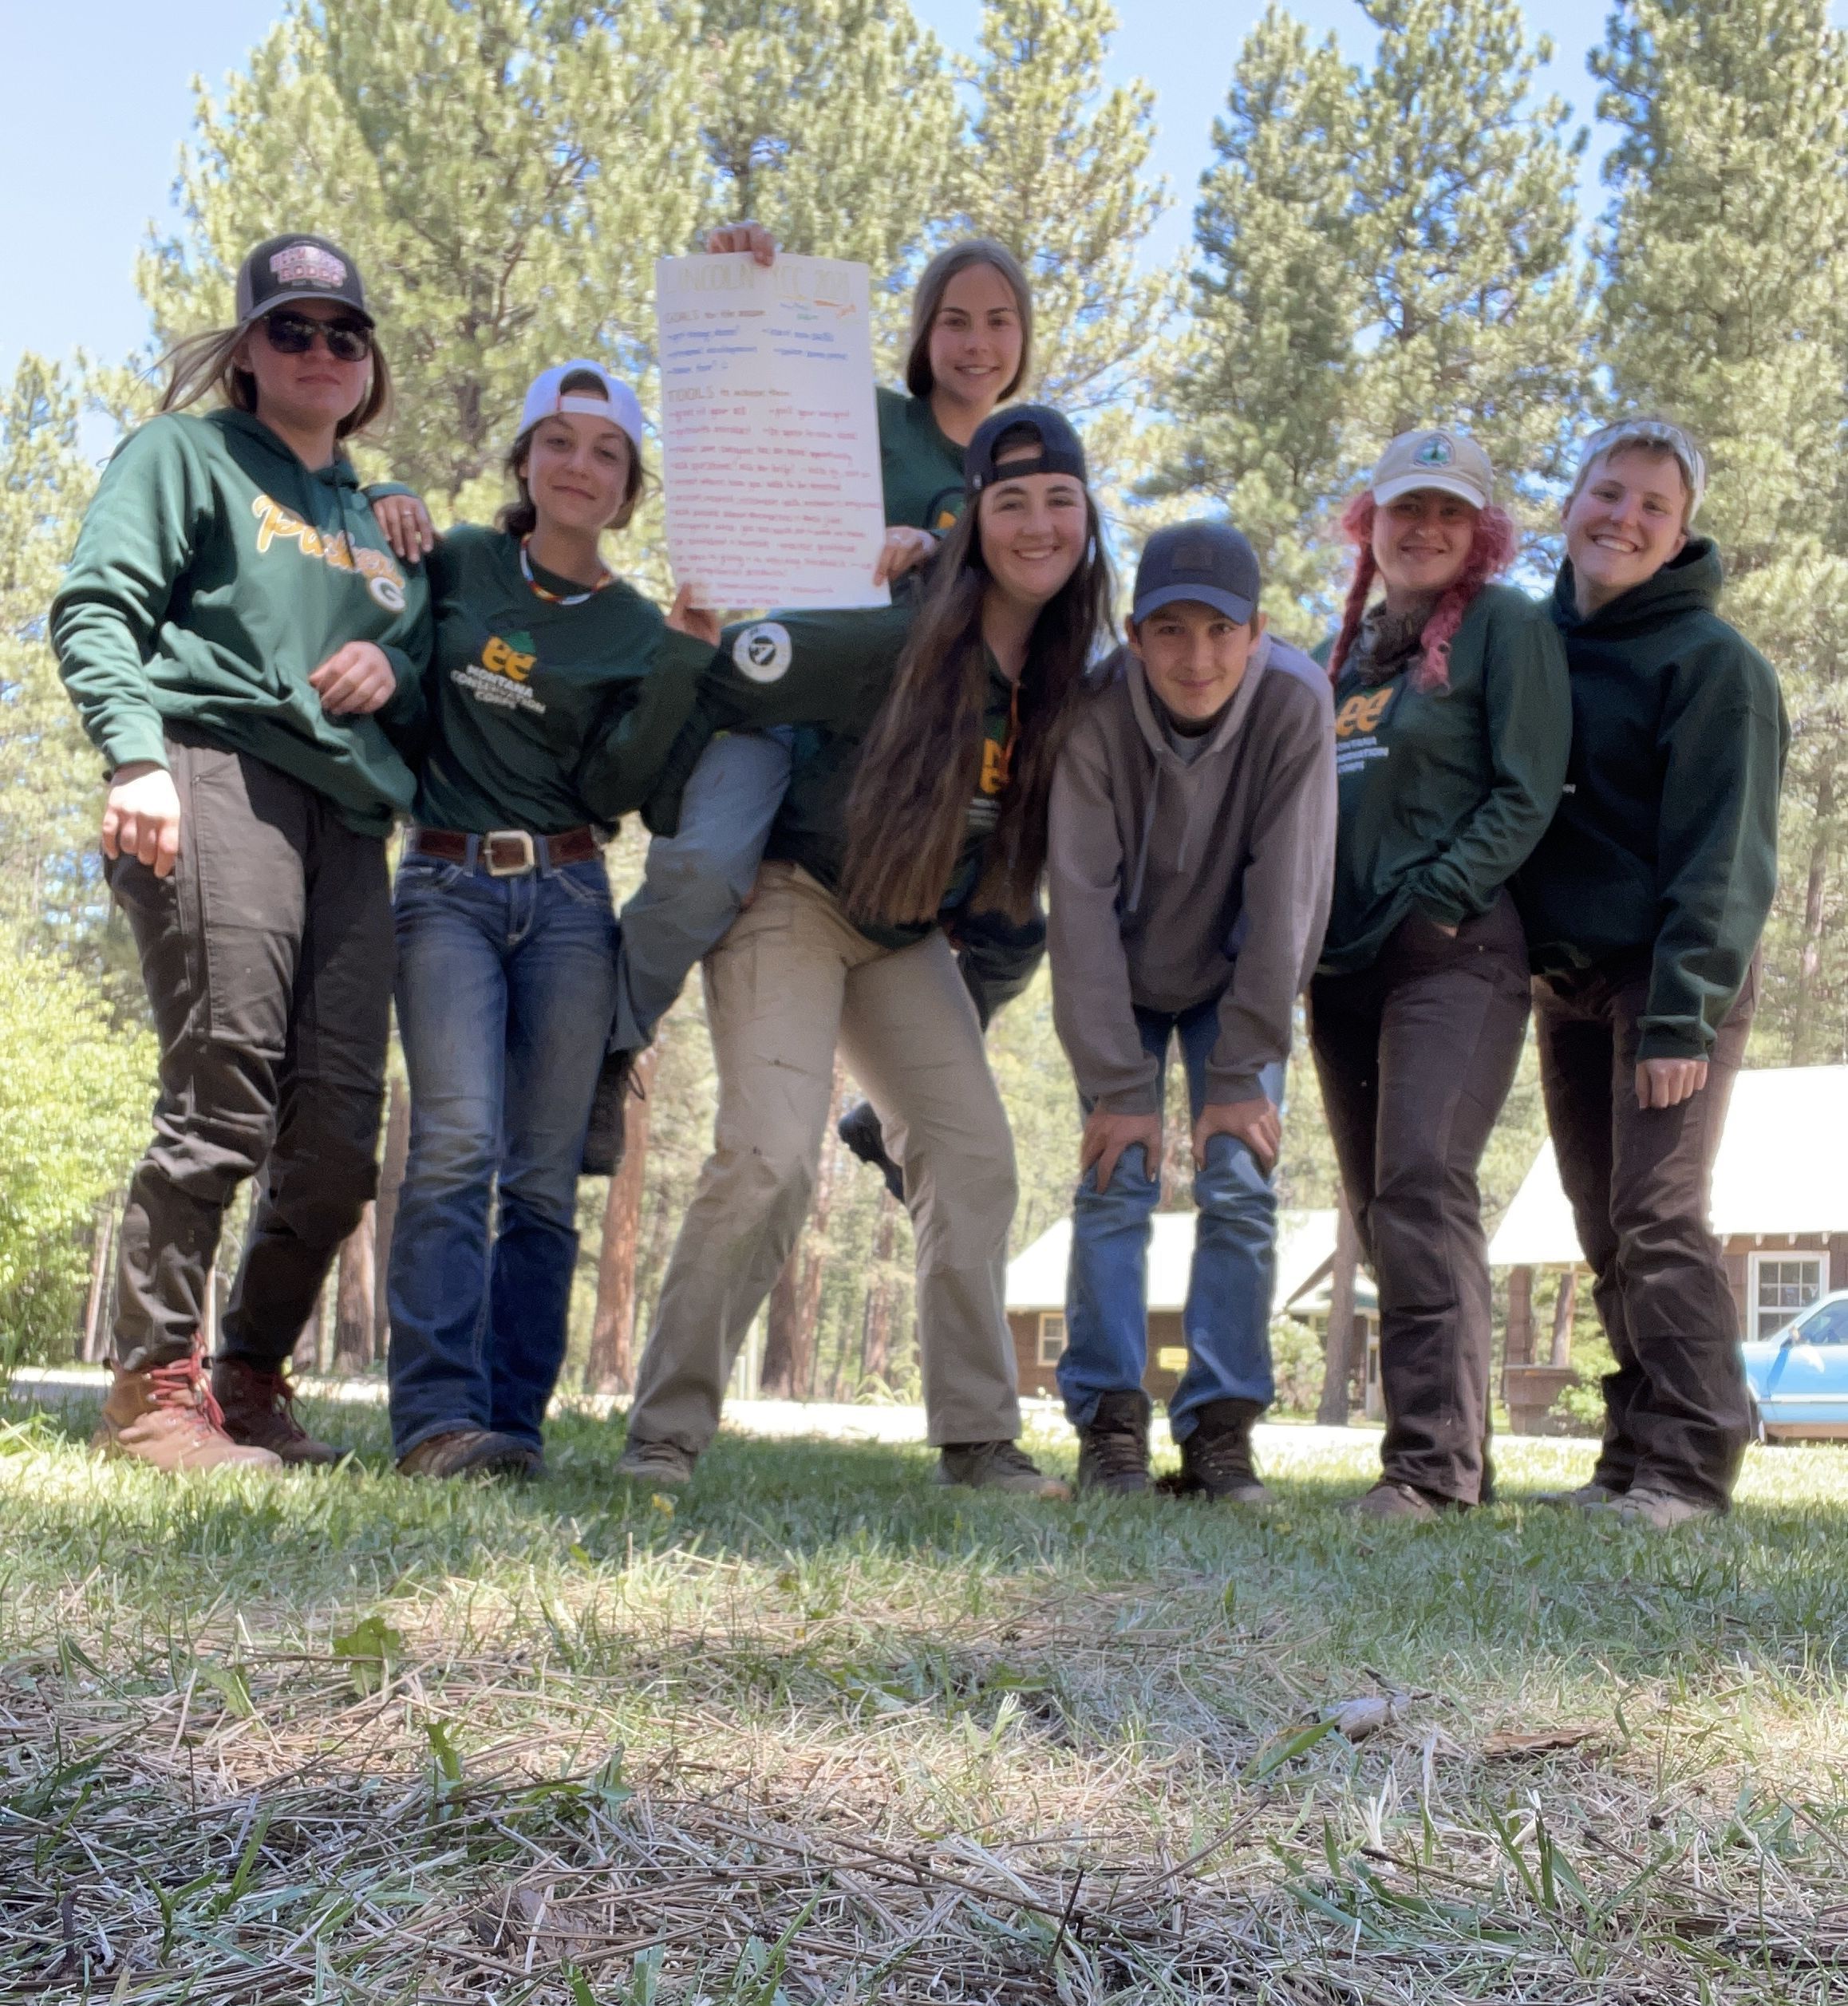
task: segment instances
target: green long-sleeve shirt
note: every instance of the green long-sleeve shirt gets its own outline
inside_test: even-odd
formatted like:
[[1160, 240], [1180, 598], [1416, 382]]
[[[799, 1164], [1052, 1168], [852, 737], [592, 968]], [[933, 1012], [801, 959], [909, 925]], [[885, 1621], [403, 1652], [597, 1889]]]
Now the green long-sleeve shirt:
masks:
[[518, 539], [502, 531], [464, 524], [444, 534], [428, 563], [436, 636], [428, 689], [429, 725], [416, 803], [417, 819], [428, 826], [476, 832], [515, 827], [551, 835], [592, 820], [610, 824], [642, 801], [689, 713], [710, 648], [669, 629], [656, 606], [621, 579], [583, 598], [582, 586], [534, 568], [538, 591], [521, 571]]
[[1552, 825], [1514, 883], [1534, 967], [1542, 973], [1568, 973], [1629, 957], [1647, 958], [1650, 980], [1639, 1050], [1641, 1058], [1705, 1058], [1742, 987], [1776, 887], [1778, 800], [1790, 732], [1775, 670], [1716, 610], [1724, 579], [1720, 557], [1711, 539], [1696, 539], [1651, 579], [1590, 615], [1580, 615], [1570, 563], [1562, 566], [1550, 608], [1568, 660], [1575, 727], [1565, 795]]
[[[260, 759], [323, 794], [351, 828], [381, 835], [413, 800], [414, 780], [398, 745], [413, 740], [421, 723], [421, 677], [431, 645], [427, 586], [419, 570], [407, 575], [391, 552], [345, 458], [314, 471], [254, 416], [226, 410], [156, 417], [124, 440], [104, 473], [51, 613], [51, 630], [64, 681], [109, 769], [140, 760], [165, 765], [164, 726], [190, 726], [214, 742]], [[376, 642], [393, 662], [397, 692], [381, 711], [365, 716], [328, 717], [307, 677], [344, 644]]]
[[1412, 686], [1416, 655], [1395, 674], [1371, 683], [1349, 669], [1335, 688], [1338, 819], [1333, 900], [1319, 972], [1339, 975], [1370, 966], [1412, 906], [1450, 926], [1486, 910], [1548, 827], [1566, 775], [1573, 716], [1563, 647], [1544, 610], [1511, 587], [1487, 585], [1469, 605], [1451, 648], [1447, 688], [1424, 692]]
[[[879, 610], [789, 613], [728, 628], [705, 671], [697, 715], [681, 736], [660, 796], [669, 803], [711, 735], [719, 729], [796, 726], [792, 778], [767, 846], [767, 855], [796, 863], [831, 890], [839, 885], [846, 845], [845, 811], [863, 742], [885, 699], [917, 613], [918, 601], [910, 599]], [[955, 870], [943, 897], [946, 910], [958, 907], [973, 888], [1010, 772], [1016, 690], [990, 655], [984, 717], [985, 754]], [[897, 948], [925, 937], [928, 926], [867, 926], [861, 930], [879, 945]], [[656, 819], [670, 825], [672, 806]]]
[[876, 392], [885, 518], [888, 525], [922, 527], [940, 535], [954, 524], [962, 511], [965, 493], [965, 450], [946, 436], [938, 424], [928, 397], [915, 397], [882, 387]]

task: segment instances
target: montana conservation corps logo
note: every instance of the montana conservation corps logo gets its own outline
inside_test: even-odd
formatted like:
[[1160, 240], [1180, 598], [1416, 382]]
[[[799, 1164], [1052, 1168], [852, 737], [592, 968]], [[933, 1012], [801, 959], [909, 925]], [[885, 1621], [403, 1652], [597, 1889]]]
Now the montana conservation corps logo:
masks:
[[753, 681], [767, 684], [778, 681], [787, 673], [792, 658], [792, 644], [787, 628], [776, 622], [762, 622], [744, 630], [735, 639], [732, 651], [733, 661], [741, 673]]
[[1454, 449], [1447, 436], [1438, 433], [1427, 439], [1414, 456], [1414, 464], [1429, 467], [1444, 467], [1453, 464]]
[[310, 284], [338, 289], [345, 284], [348, 270], [343, 261], [322, 247], [301, 243], [283, 247], [270, 257], [268, 263], [276, 281], [285, 285]]

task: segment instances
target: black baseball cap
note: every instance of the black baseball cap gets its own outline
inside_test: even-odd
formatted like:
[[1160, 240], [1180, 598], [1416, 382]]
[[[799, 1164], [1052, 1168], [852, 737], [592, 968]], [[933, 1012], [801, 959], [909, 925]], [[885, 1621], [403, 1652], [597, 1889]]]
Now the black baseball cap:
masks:
[[289, 303], [309, 299], [332, 299], [349, 306], [369, 326], [373, 325], [357, 268], [347, 253], [320, 236], [296, 233], [274, 237], [258, 245], [243, 260], [236, 280], [236, 314], [241, 328], [274, 309]]
[[1183, 601], [1200, 602], [1240, 623], [1250, 622], [1257, 609], [1260, 591], [1260, 569], [1255, 553], [1246, 537], [1227, 523], [1202, 519], [1156, 530], [1144, 546], [1137, 571], [1131, 618], [1138, 623], [1161, 606]]
[[[1047, 406], [1025, 404], [1007, 406], [991, 414], [974, 432], [965, 452], [965, 492], [973, 497], [999, 479], [1037, 474], [1063, 473], [1086, 483], [1088, 477], [1084, 448], [1076, 432], [1064, 416]], [[1036, 457], [1011, 460], [1005, 468], [997, 468], [993, 456], [1004, 444], [1014, 450], [1025, 444], [1038, 448]]]

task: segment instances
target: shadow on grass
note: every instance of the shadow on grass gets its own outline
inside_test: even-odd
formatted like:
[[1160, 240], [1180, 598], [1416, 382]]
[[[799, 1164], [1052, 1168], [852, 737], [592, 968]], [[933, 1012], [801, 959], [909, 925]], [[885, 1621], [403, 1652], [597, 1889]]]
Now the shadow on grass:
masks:
[[[690, 1488], [669, 1497], [616, 1479], [622, 1424], [567, 1413], [550, 1428], [547, 1475], [539, 1483], [409, 1483], [392, 1475], [383, 1410], [304, 1403], [310, 1424], [355, 1451], [343, 1469], [174, 1483], [79, 1454], [94, 1410], [74, 1402], [30, 1419], [11, 1445], [56, 1451], [58, 1482], [7, 1486], [6, 1514], [33, 1575], [97, 1582], [144, 1608], [200, 1606], [221, 1597], [284, 1612], [365, 1608], [381, 1599], [546, 1576], [566, 1593], [647, 1570], [726, 1568], [745, 1589], [792, 1578], [818, 1612], [895, 1600], [943, 1615], [1007, 1605], [1050, 1609], [1076, 1596], [1130, 1605], [1146, 1595], [1209, 1611], [1225, 1601], [1321, 1657], [1416, 1684], [1443, 1660], [1465, 1658], [1508, 1676], [1580, 1674], [1589, 1660], [1648, 1673], [1751, 1658], [1803, 1679], [1848, 1642], [1848, 1455], [1775, 1452], [1733, 1517], [1664, 1536], [1597, 1523], [1523, 1502], [1540, 1477], [1558, 1480], [1557, 1451], [1515, 1444], [1497, 1506], [1422, 1526], [1360, 1524], [1331, 1507], [1364, 1486], [1369, 1443], [1289, 1461], [1273, 1511], [1258, 1514], [1149, 1499], [1044, 1504], [938, 1487], [924, 1447], [721, 1435]], [[1533, 1471], [1522, 1460], [1542, 1453], [1556, 1459]]]

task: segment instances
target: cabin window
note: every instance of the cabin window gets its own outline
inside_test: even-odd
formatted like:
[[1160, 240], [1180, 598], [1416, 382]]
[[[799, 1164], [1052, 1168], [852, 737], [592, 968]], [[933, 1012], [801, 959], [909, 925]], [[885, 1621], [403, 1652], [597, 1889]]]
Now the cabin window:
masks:
[[1751, 1337], [1761, 1341], [1774, 1336], [1829, 1289], [1829, 1259], [1826, 1251], [1794, 1251], [1786, 1254], [1755, 1254], [1750, 1257], [1748, 1288]]
[[1053, 1366], [1058, 1363], [1066, 1347], [1066, 1319], [1061, 1313], [1043, 1313], [1038, 1318], [1037, 1362], [1042, 1367]]

